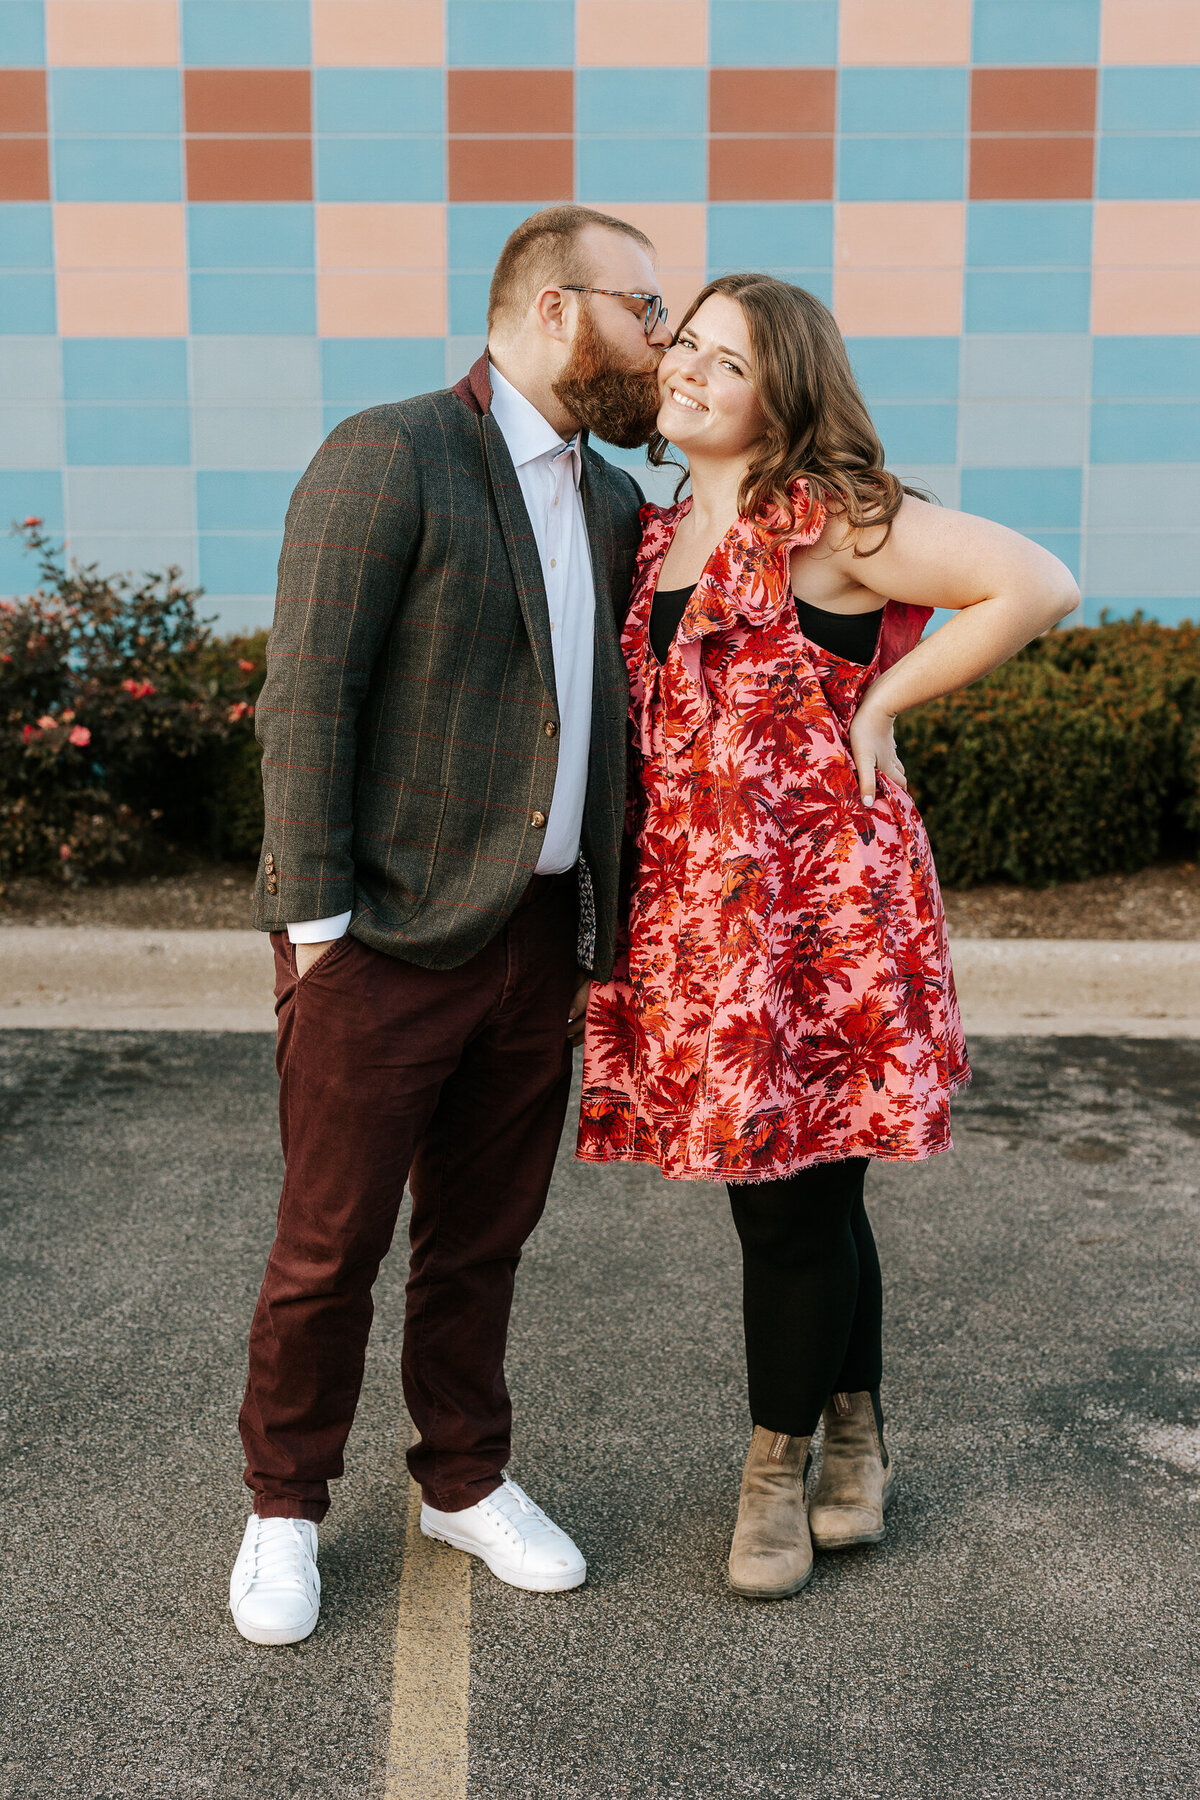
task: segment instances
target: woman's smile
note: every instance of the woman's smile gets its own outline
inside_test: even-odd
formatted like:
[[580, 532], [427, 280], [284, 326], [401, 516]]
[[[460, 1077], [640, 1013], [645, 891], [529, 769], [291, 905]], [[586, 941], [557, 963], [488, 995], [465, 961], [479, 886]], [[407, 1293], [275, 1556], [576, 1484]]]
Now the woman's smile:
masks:
[[673, 403], [686, 409], [701, 412], [707, 412], [709, 408], [675, 387], [668, 390], [670, 399]]

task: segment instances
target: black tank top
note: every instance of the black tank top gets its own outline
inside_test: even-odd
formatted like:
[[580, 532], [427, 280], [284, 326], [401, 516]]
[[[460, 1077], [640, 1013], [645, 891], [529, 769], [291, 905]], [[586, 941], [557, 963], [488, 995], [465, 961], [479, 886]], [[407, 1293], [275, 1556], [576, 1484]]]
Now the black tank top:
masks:
[[[824, 610], [794, 596], [799, 626], [804, 636], [819, 647], [847, 661], [863, 665], [869, 664], [874, 656], [882, 620], [883, 607], [866, 613], [846, 614]], [[657, 660], [664, 663], [695, 585], [691, 587], [656, 592], [653, 599], [649, 627], [651, 648]]]

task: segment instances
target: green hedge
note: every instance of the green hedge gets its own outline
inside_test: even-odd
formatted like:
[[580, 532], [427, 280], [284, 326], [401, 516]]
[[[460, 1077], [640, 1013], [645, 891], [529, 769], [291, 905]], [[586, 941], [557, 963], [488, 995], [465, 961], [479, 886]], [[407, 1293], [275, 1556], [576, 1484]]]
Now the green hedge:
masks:
[[1034, 886], [1135, 868], [1193, 849], [1200, 822], [1200, 631], [1188, 624], [1171, 629], [1137, 620], [1052, 633], [970, 688], [922, 708], [900, 721], [897, 737], [912, 792], [925, 817], [942, 879], [949, 885], [968, 885], [999, 877]]
[[[254, 859], [263, 833], [259, 752], [253, 733], [254, 706], [265, 672], [266, 635], [216, 640], [199, 619], [200, 592], [182, 587], [177, 569], [135, 580], [66, 566], [35, 519], [20, 528], [39, 562], [42, 586], [26, 600], [0, 603], [0, 875], [54, 872], [69, 881], [152, 868], [175, 845], [212, 857]], [[1200, 628], [1164, 628], [1138, 620], [1051, 633], [970, 689], [929, 705], [900, 721], [898, 736], [912, 791], [925, 816], [943, 881], [957, 887], [1000, 877], [1035, 886], [1138, 867], [1194, 849], [1200, 828]]]

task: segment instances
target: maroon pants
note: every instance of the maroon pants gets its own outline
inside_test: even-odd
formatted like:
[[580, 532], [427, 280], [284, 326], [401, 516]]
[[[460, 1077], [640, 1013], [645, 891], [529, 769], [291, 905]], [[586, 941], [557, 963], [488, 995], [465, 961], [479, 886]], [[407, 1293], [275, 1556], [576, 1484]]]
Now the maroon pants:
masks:
[[515, 915], [487, 947], [459, 969], [434, 971], [403, 963], [344, 936], [298, 981], [294, 946], [275, 933], [281, 1132], [286, 1168], [274, 1241], [251, 1330], [248, 1383], [239, 1421], [257, 1513], [320, 1521], [329, 1506], [328, 1481], [343, 1473], [343, 1452], [359, 1396], [373, 1305], [370, 1290], [392, 1237], [406, 1181], [412, 1194], [411, 1253], [402, 1366], [405, 1401], [420, 1435], [407, 1460], [429, 1503], [445, 1511], [469, 1507], [497, 1487], [510, 1450], [511, 1408], [503, 1371], [508, 1320], [520, 1251], [542, 1213], [566, 1110], [572, 1069], [566, 1027], [576, 974], [574, 876], [535, 879]]

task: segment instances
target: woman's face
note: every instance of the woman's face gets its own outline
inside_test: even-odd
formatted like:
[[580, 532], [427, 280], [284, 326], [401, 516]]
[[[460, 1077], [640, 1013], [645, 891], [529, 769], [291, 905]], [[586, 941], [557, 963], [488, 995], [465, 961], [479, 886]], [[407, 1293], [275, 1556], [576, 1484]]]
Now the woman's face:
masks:
[[765, 424], [755, 390], [749, 331], [740, 305], [727, 295], [711, 295], [685, 325], [659, 365], [658, 379], [662, 400], [657, 419], [659, 433], [686, 454], [725, 458], [743, 457], [762, 435]]

